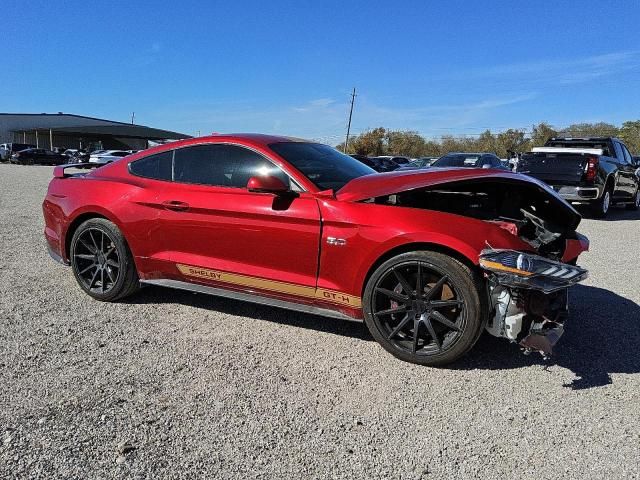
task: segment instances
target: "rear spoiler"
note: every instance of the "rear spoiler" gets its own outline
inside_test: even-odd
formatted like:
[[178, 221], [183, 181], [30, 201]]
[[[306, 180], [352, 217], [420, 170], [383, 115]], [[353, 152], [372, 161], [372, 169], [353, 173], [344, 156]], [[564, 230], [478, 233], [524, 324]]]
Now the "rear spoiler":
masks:
[[90, 163], [81, 163], [65, 164], [57, 166], [54, 169], [53, 174], [55, 178], [66, 178], [71, 176], [74, 174], [69, 174], [65, 173], [65, 170], [71, 168], [82, 169], [95, 168], [105, 165], [98, 163]]

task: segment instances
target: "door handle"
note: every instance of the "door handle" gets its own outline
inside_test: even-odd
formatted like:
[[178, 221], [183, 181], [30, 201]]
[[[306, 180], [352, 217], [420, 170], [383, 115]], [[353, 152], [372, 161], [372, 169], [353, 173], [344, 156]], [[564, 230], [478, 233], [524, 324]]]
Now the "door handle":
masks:
[[179, 201], [171, 200], [172, 201], [168, 201], [162, 202], [163, 207], [168, 210], [177, 211], [185, 211], [189, 209], [189, 205], [188, 203]]

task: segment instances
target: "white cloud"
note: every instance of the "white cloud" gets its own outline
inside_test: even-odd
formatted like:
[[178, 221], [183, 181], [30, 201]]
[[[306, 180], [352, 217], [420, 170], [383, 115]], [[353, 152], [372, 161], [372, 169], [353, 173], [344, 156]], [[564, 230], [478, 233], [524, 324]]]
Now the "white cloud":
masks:
[[[245, 101], [227, 104], [174, 107], [165, 112], [158, 112], [162, 124], [172, 123], [174, 129], [188, 133], [198, 130], [202, 132], [257, 132], [290, 135], [321, 140], [330, 143], [338, 143], [344, 137], [349, 109], [348, 98], [340, 102], [330, 98], [322, 98], [308, 101], [300, 105], [255, 107]], [[380, 105], [370, 100], [367, 95], [361, 94], [356, 101], [352, 126], [352, 133], [358, 133], [367, 129], [382, 126], [387, 128], [416, 130], [426, 135], [440, 135], [443, 127], [459, 128], [457, 133], [503, 107], [536, 99], [536, 92], [523, 93], [488, 97], [464, 103], [409, 107], [397, 107], [389, 105]]]
[[555, 59], [500, 65], [479, 69], [472, 72], [476, 77], [500, 77], [520, 82], [524, 81], [548, 84], [558, 84], [567, 85], [586, 82], [636, 69], [640, 66], [640, 51], [622, 51], [579, 58]]

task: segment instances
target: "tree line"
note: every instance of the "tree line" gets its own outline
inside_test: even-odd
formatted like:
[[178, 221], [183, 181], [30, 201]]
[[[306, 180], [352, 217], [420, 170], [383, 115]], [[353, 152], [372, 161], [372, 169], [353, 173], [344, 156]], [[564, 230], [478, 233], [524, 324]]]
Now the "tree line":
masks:
[[[573, 124], [564, 128], [556, 128], [544, 122], [532, 126], [531, 130], [511, 129], [498, 133], [492, 133], [489, 129], [475, 137], [446, 135], [437, 140], [425, 138], [415, 131], [390, 130], [380, 127], [372, 129], [350, 138], [347, 153], [375, 156], [384, 155], [402, 155], [415, 158], [427, 156], [440, 156], [453, 151], [472, 152], [493, 152], [502, 158], [508, 158], [511, 152], [525, 152], [536, 146], [542, 146], [549, 138], [556, 137], [614, 136], [623, 140], [633, 154], [640, 155], [640, 120], [624, 122], [620, 127], [605, 122]], [[344, 151], [344, 142], [336, 146], [340, 151]]]

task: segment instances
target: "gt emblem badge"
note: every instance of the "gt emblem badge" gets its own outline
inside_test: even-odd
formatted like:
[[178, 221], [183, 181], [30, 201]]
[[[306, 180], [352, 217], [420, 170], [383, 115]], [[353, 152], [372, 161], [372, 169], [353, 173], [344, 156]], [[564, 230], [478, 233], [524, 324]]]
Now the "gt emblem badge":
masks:
[[343, 246], [347, 244], [346, 239], [339, 238], [333, 237], [327, 237], [327, 244], [332, 245], [339, 246]]

